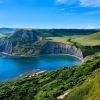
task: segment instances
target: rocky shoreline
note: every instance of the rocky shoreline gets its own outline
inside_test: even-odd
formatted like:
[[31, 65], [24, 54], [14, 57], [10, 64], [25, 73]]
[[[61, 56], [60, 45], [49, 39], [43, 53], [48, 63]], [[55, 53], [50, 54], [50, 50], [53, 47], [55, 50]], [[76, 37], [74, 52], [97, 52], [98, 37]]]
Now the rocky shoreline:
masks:
[[45, 72], [46, 72], [46, 70], [42, 70], [36, 69], [38, 70], [32, 70], [32, 71], [25, 74], [22, 74], [19, 76], [20, 78], [25, 77], [30, 77], [41, 74]]

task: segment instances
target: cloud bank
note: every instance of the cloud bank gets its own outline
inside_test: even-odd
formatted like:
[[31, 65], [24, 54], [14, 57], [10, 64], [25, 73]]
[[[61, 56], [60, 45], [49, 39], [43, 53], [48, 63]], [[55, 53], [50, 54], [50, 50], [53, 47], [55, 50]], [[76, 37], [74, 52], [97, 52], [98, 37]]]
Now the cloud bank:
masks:
[[76, 4], [83, 7], [100, 7], [100, 0], [56, 0], [56, 3], [59, 4], [70, 4], [68, 3], [72, 4]]

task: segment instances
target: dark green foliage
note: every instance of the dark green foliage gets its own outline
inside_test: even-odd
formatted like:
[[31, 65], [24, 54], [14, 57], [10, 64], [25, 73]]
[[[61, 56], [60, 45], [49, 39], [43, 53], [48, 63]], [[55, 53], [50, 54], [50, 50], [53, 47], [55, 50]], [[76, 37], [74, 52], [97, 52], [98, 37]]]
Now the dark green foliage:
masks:
[[37, 29], [33, 31], [36, 32], [41, 36], [47, 37], [52, 36], [65, 36], [78, 35], [86, 35], [94, 33], [99, 32], [99, 30], [91, 29]]
[[90, 55], [93, 55], [98, 52], [100, 52], [100, 46], [80, 46], [81, 49], [85, 58], [86, 56]]
[[100, 52], [100, 45], [94, 46], [83, 46], [76, 42], [70, 41], [75, 47], [76, 45], [76, 47], [81, 49], [84, 57], [88, 56], [89, 55], [93, 55], [98, 52]]
[[100, 68], [100, 58], [96, 58], [91, 61], [89, 61], [86, 63], [82, 65], [71, 68], [67, 68], [67, 67], [60, 69], [56, 71], [45, 72], [45, 73], [36, 76], [30, 77], [32, 78], [26, 77], [24, 77], [20, 79], [6, 83], [0, 84], [0, 100], [43, 100], [56, 100], [56, 97], [60, 95], [67, 90], [73, 88], [74, 86], [78, 86], [83, 83], [92, 72], [99, 68]]
[[[31, 30], [35, 33], [41, 36], [58, 36], [71, 35], [84, 35], [91, 34], [97, 32], [99, 32], [99, 30], [93, 29], [27, 29], [27, 28], [24, 30]], [[9, 34], [14, 32], [19, 29], [11, 28], [0, 28], [0, 33], [6, 34], [9, 35]], [[23, 27], [23, 29], [24, 29], [24, 28]]]

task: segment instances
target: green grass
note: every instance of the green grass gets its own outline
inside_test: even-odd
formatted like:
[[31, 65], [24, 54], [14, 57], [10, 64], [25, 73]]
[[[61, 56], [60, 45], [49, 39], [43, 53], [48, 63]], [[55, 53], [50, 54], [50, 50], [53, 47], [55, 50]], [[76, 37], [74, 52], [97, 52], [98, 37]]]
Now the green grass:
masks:
[[76, 36], [63, 36], [61, 37], [48, 37], [47, 39], [51, 41], [58, 42], [67, 43], [67, 41], [70, 37], [72, 39], [78, 37]]
[[85, 46], [91, 46], [100, 45], [100, 32], [98, 33], [97, 33], [90, 35], [79, 37], [73, 39], [71, 40]]
[[60, 42], [67, 43], [68, 39], [70, 38], [72, 42], [75, 42], [81, 45], [86, 46], [93, 46], [100, 45], [100, 32], [90, 35], [83, 35], [79, 36], [81, 35], [77, 36], [70, 36], [56, 37], [51, 37], [47, 38], [52, 40], [50, 41]]
[[89, 35], [89, 38], [93, 39], [100, 40], [100, 32], [97, 32], [97, 33]]
[[66, 100], [100, 100], [100, 69], [99, 69], [95, 71], [83, 84], [77, 87], [73, 87], [75, 88], [73, 89], [72, 90], [66, 98]]

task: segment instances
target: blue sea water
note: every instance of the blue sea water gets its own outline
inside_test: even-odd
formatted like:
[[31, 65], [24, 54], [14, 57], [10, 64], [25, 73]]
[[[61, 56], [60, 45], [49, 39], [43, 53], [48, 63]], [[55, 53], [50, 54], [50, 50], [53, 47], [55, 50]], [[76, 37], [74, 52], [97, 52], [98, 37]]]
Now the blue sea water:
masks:
[[2, 82], [14, 79], [20, 76], [21, 75], [31, 72], [33, 70], [47, 70], [47, 71], [59, 69], [59, 68], [67, 66], [69, 67], [73, 67], [75, 65], [79, 65], [81, 63], [80, 60], [79, 60], [76, 58], [71, 56], [65, 55], [55, 55], [49, 56], [51, 55], [45, 55], [47, 56], [32, 57], [28, 58], [30, 57], [26, 58], [25, 57], [19, 58], [2, 58], [1, 56], [0, 61], [0, 82]]

